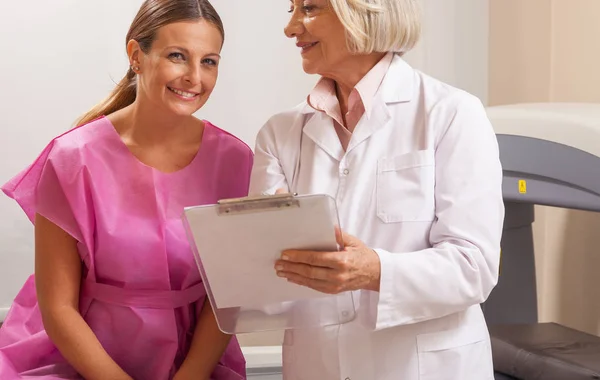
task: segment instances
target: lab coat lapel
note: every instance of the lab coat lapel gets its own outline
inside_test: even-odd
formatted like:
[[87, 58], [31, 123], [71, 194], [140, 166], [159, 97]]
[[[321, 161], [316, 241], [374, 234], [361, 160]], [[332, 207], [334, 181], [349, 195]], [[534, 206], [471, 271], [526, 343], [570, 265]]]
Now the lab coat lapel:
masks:
[[343, 158], [344, 153], [343, 148], [334, 127], [332, 119], [323, 112], [315, 112], [304, 127], [304, 134], [313, 141], [319, 147], [333, 158], [339, 161]]
[[389, 69], [375, 97], [370, 112], [366, 112], [360, 120], [354, 131], [347, 150], [349, 152], [367, 139], [379, 130], [385, 128], [389, 123], [393, 122], [392, 109], [396, 103], [409, 102], [413, 97], [415, 77], [415, 72], [401, 57], [396, 55], [393, 59]]
[[390, 111], [385, 103], [378, 97], [373, 103], [370, 117], [366, 114], [361, 118], [353, 133], [347, 148], [347, 152], [349, 152], [368, 138], [378, 130], [383, 128], [390, 122], [391, 118]]

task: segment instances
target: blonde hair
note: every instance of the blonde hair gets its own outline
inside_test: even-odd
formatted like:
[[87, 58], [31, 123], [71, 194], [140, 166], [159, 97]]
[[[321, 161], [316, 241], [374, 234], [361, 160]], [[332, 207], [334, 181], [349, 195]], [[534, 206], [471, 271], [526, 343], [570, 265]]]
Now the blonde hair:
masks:
[[[132, 39], [138, 42], [142, 51], [147, 54], [151, 49], [152, 44], [156, 38], [156, 33], [161, 27], [174, 22], [204, 19], [217, 27], [223, 39], [225, 34], [223, 24], [218, 14], [208, 0], [146, 0], [141, 6], [131, 25], [126, 37], [126, 44]], [[128, 106], [136, 100], [137, 86], [136, 74], [130, 67], [125, 75], [105, 100], [96, 105], [77, 121], [76, 125], [85, 124], [101, 116], [105, 116]]]
[[394, 52], [401, 55], [412, 49], [419, 40], [421, 32], [421, 11], [417, 0], [329, 0], [331, 6], [346, 30], [348, 47], [352, 53], [361, 54], [369, 54], [375, 52]]

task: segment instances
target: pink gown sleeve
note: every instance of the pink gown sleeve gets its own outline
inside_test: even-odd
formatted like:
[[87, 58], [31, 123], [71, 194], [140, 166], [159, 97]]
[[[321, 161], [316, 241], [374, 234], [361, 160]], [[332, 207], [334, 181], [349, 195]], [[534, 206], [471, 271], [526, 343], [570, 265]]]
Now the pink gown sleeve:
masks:
[[24, 211], [31, 222], [34, 223], [36, 212], [54, 223], [76, 239], [80, 243], [89, 247], [92, 228], [93, 212], [91, 205], [91, 197], [86, 185], [86, 169], [82, 162], [80, 149], [72, 144], [63, 144], [59, 137], [48, 144], [42, 152], [32, 164], [5, 184], [2, 189], [8, 196], [16, 201]]

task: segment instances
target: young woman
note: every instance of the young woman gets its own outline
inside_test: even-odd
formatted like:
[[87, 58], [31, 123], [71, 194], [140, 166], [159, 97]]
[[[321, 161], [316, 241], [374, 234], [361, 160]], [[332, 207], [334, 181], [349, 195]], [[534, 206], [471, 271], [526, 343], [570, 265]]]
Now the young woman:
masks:
[[34, 377], [46, 379], [205, 379], [234, 380], [245, 379], [245, 363], [236, 339], [219, 332], [181, 222], [183, 207], [216, 202], [221, 198], [246, 196], [253, 158], [251, 150], [238, 139], [207, 122], [193, 116], [207, 101], [216, 83], [224, 32], [219, 16], [207, 0], [148, 0], [143, 3], [128, 32], [126, 48], [131, 67], [108, 99], [86, 114], [75, 128], [51, 141], [34, 163], [4, 186], [4, 192], [19, 203], [35, 226], [35, 275], [27, 281], [17, 297], [0, 332], [0, 379]]

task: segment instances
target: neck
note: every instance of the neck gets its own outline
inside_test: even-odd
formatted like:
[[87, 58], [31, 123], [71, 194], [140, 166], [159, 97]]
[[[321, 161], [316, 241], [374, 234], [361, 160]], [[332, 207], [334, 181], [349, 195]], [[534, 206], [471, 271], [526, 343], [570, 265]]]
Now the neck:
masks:
[[329, 73], [322, 75], [336, 81], [336, 92], [343, 116], [348, 111], [348, 100], [352, 91], [360, 81], [387, 53], [372, 53], [374, 54], [356, 56], [339, 65], [334, 72]]
[[188, 144], [195, 141], [200, 138], [202, 131], [198, 129], [193, 116], [179, 116], [160, 111], [151, 103], [143, 99], [137, 99], [130, 107], [127, 118], [128, 120], [128, 137], [138, 145], [146, 146], [163, 145], [171, 145]]

